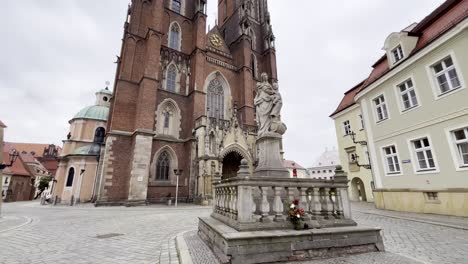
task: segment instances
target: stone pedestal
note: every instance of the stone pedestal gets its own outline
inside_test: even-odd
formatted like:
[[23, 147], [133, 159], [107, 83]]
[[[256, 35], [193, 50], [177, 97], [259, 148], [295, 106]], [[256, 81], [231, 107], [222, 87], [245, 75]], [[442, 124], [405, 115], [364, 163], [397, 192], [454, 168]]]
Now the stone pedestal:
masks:
[[254, 177], [264, 177], [285, 178], [289, 178], [289, 171], [284, 167], [282, 158], [281, 157], [280, 148], [282, 137], [280, 134], [274, 133], [269, 132], [257, 139], [258, 157], [258, 165], [254, 173]]

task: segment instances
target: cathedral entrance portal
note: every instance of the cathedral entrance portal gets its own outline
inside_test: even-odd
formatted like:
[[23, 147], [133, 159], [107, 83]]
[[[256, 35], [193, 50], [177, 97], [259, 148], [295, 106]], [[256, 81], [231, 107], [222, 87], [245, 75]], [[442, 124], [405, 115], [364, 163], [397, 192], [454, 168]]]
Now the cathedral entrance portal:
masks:
[[225, 156], [222, 162], [223, 164], [222, 175], [222, 179], [226, 179], [231, 178], [236, 176], [238, 171], [239, 171], [240, 165], [243, 158], [239, 153], [235, 152], [231, 152]]

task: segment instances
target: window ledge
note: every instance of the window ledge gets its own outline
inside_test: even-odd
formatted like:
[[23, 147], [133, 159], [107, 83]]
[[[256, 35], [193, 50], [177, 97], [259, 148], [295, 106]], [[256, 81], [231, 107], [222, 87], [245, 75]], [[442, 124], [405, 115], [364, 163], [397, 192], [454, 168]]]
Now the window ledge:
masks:
[[386, 176], [402, 176], [402, 173], [400, 172], [396, 172], [392, 173], [386, 173]]
[[390, 118], [388, 118], [387, 116], [387, 118], [379, 120], [375, 123], [379, 124], [382, 123]]
[[441, 204], [441, 201], [439, 200], [426, 200], [425, 202], [428, 204]]
[[406, 113], [416, 109], [420, 107], [419, 103], [418, 105], [407, 108], [403, 110], [402, 109], [402, 113]]
[[438, 94], [437, 99], [439, 99], [449, 95], [456, 92], [460, 91], [465, 87], [460, 86], [458, 87], [445, 92]]

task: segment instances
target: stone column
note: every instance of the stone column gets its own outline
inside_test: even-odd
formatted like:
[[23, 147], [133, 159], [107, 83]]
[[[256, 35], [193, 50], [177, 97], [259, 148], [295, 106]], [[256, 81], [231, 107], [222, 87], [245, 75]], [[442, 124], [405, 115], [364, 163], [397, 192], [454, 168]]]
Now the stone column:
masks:
[[274, 193], [273, 210], [275, 213], [275, 218], [273, 219], [277, 222], [281, 222], [284, 221], [283, 213], [284, 209], [283, 202], [282, 204], [281, 197], [281, 187], [273, 187]]

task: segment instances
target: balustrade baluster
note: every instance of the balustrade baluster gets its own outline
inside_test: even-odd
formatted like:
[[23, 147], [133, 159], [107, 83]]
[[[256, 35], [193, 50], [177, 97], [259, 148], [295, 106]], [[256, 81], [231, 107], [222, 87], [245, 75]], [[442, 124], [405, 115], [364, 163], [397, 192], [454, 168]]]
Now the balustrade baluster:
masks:
[[305, 212], [303, 217], [305, 221], [307, 221], [311, 219], [310, 215], [308, 213], [309, 209], [308, 208], [307, 195], [306, 193], [307, 189], [305, 188], [300, 187], [298, 188], [300, 196], [299, 201], [299, 207], [303, 208]]
[[281, 200], [281, 187], [273, 187], [274, 193], [273, 210], [275, 214], [275, 221], [278, 222], [284, 221], [283, 212], [284, 214], [284, 208], [283, 204]]
[[232, 219], [236, 220], [237, 216], [237, 187], [232, 187], [232, 194], [231, 211], [232, 215], [231, 216]]
[[225, 203], [226, 205], [226, 212], [225, 212], [227, 217], [230, 217], [231, 215], [231, 198], [232, 200], [231, 188], [229, 187], [226, 188], [226, 192], [227, 198]]
[[262, 214], [261, 221], [264, 222], [270, 222], [271, 220], [269, 219], [270, 205], [267, 198], [268, 190], [270, 188], [266, 187], [260, 187], [262, 200], [261, 203], [261, 216]]
[[315, 220], [321, 219], [321, 214], [322, 208], [320, 196], [320, 188], [312, 188], [313, 198], [312, 196], [313, 202], [312, 212]]
[[336, 195], [335, 197], [336, 209], [338, 218], [342, 219], [344, 218], [343, 213], [343, 209], [341, 193], [339, 188], [336, 188], [336, 192], [335, 190]]
[[332, 212], [332, 204], [330, 198], [330, 188], [326, 187], [328, 188], [324, 188], [324, 190], [322, 194], [322, 213], [326, 220], [327, 219], [333, 219]]

